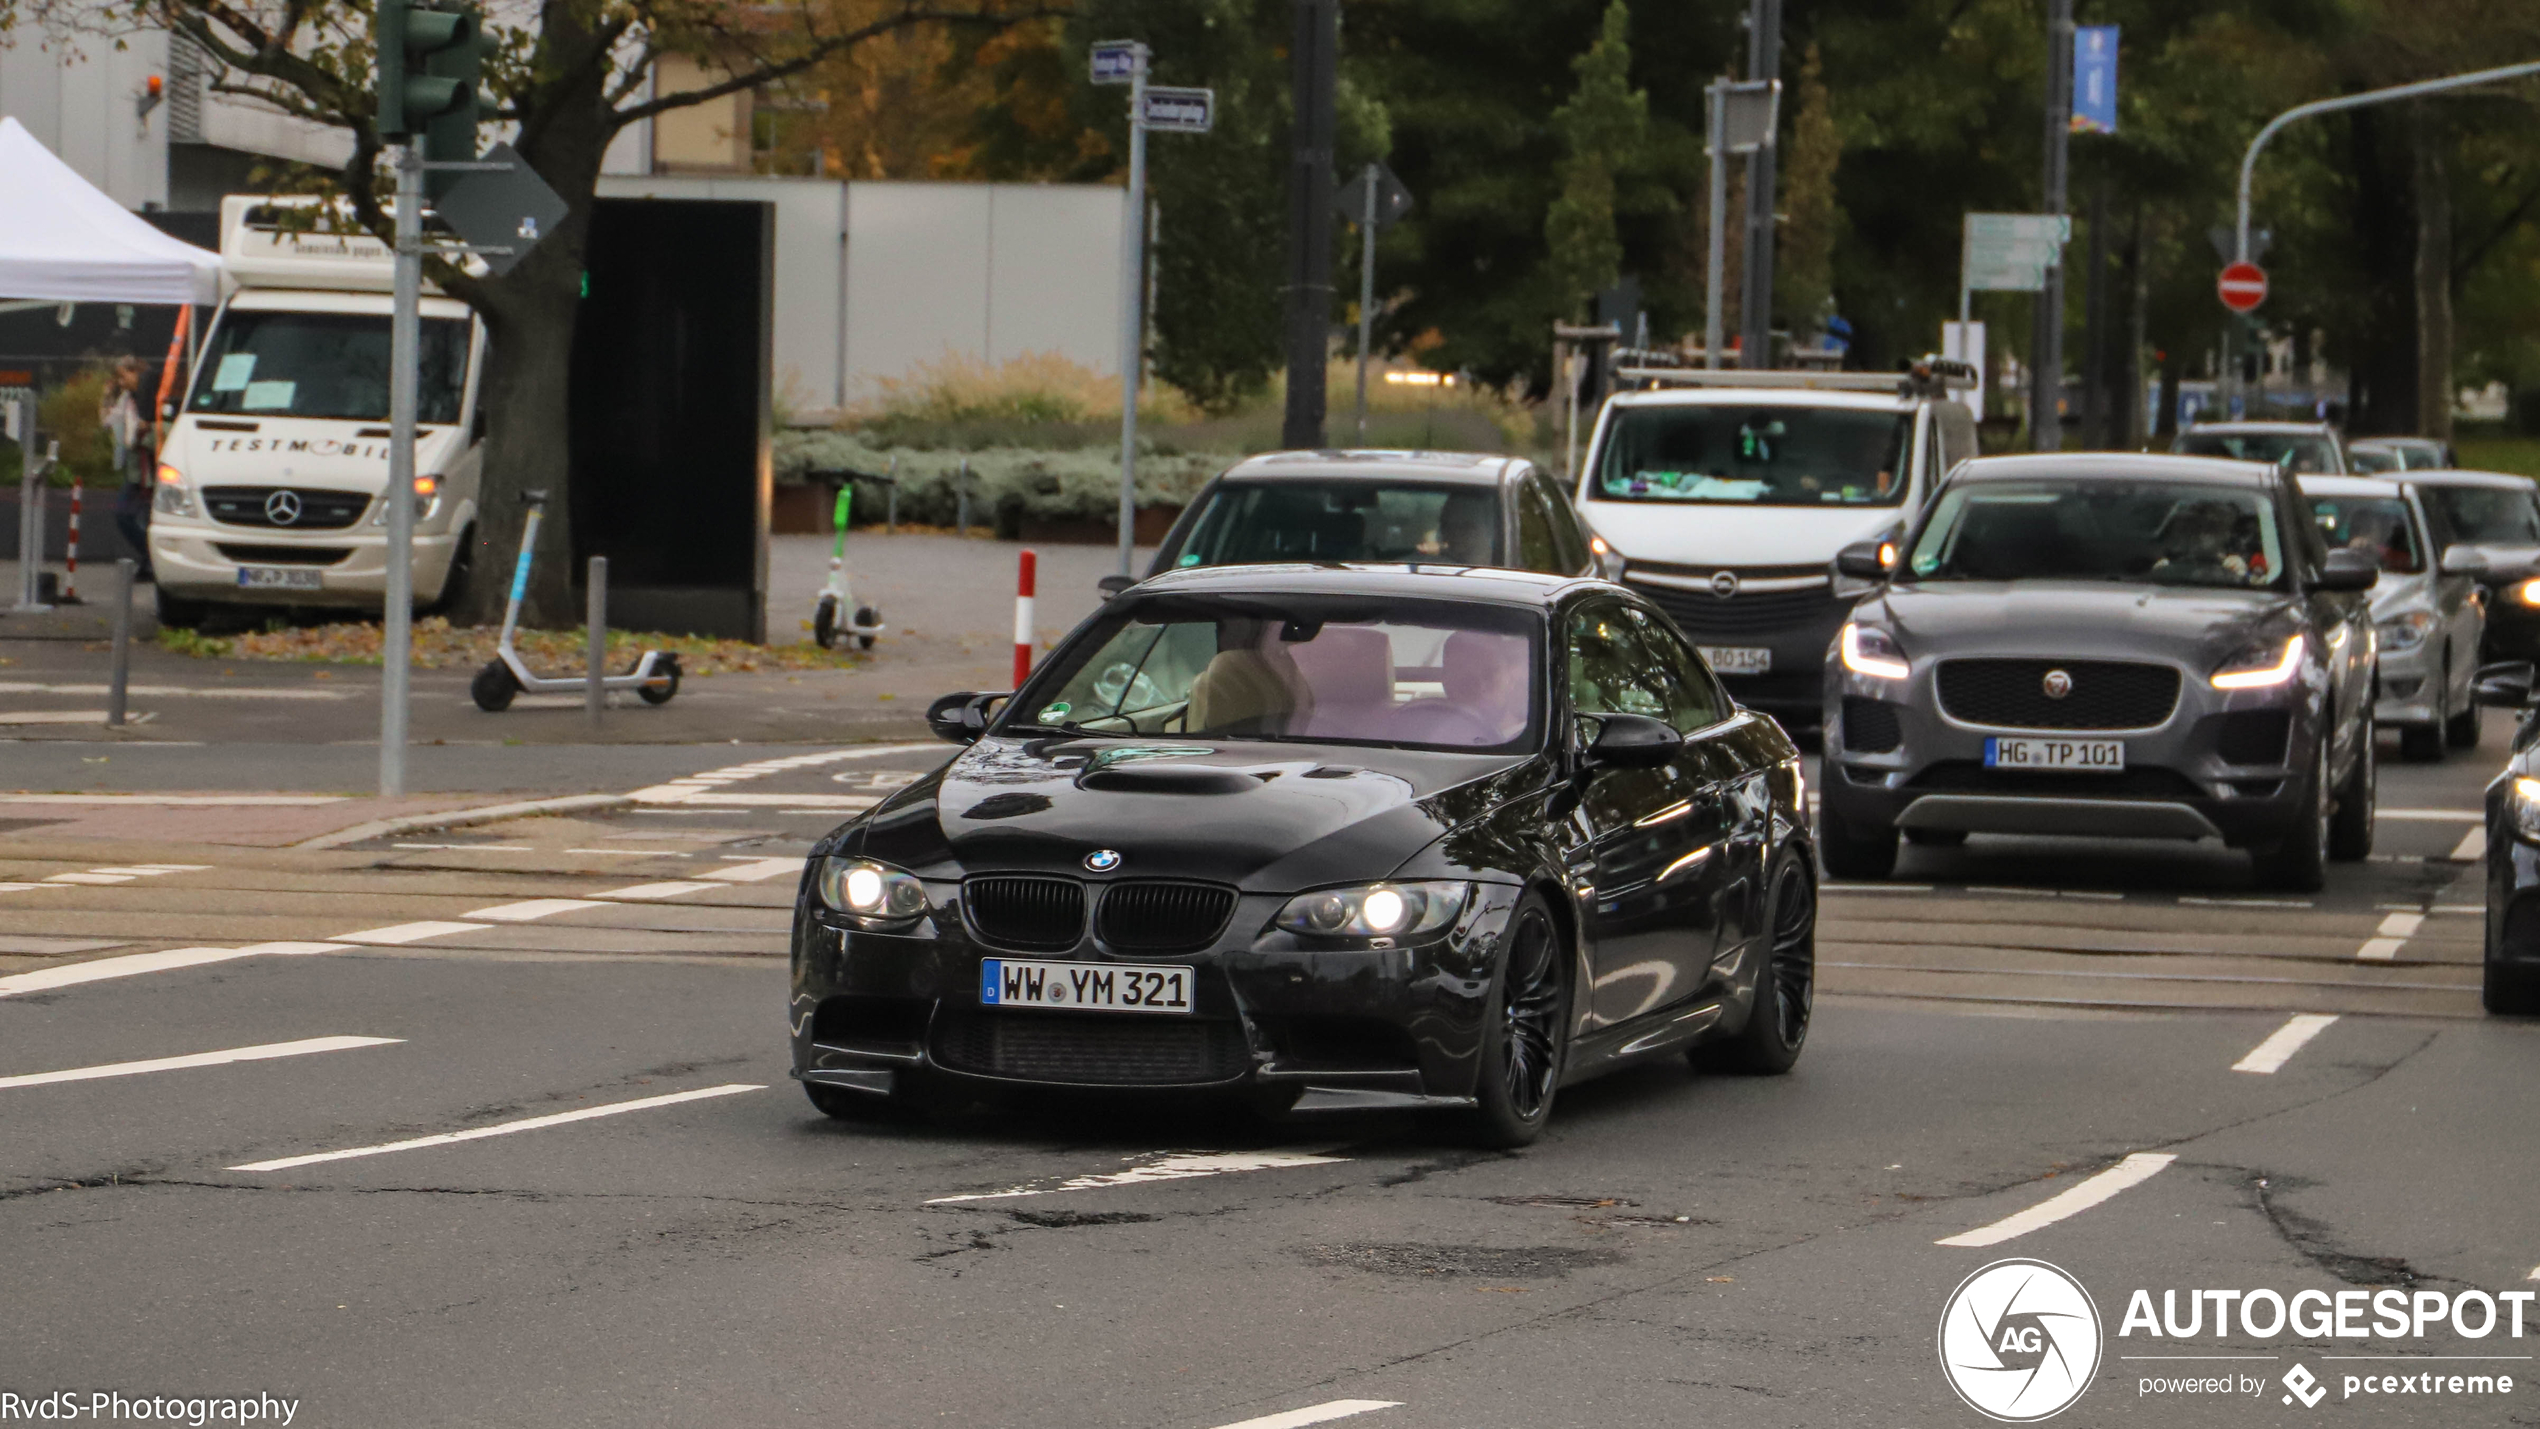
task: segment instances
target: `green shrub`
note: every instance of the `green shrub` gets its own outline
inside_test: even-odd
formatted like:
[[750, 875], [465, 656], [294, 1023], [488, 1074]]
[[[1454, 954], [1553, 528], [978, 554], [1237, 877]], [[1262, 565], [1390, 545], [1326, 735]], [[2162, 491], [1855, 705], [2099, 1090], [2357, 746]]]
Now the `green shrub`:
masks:
[[[775, 442], [776, 479], [791, 484], [806, 482], [808, 471], [845, 469], [872, 476], [888, 474], [897, 458], [898, 514], [903, 523], [949, 526], [957, 520], [959, 469], [968, 461], [972, 522], [1010, 532], [1023, 520], [1112, 520], [1118, 511], [1119, 475], [1116, 447], [1069, 450], [990, 448], [967, 453], [869, 445], [861, 434], [815, 431], [780, 433]], [[1137, 468], [1137, 496], [1140, 506], [1185, 505], [1201, 485], [1235, 460], [1227, 455], [1142, 452]], [[857, 482], [855, 509], [858, 524], [877, 524], [885, 514], [886, 490], [878, 482]]]

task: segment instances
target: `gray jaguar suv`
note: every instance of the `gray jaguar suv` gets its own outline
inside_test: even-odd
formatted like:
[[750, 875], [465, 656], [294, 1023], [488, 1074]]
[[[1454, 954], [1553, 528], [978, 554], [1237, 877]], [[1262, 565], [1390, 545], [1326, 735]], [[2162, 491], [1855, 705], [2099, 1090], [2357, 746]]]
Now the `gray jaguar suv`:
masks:
[[2328, 549], [2289, 477], [2270, 464], [2160, 455], [2089, 453], [1979, 459], [1958, 467], [1899, 547], [1863, 543], [1837, 557], [1841, 574], [1880, 581], [1838, 633], [1827, 662], [1823, 712], [1827, 752], [1819, 831], [1820, 856], [1833, 876], [1874, 879], [1892, 872], [1900, 833], [1919, 842], [1960, 842], [1969, 832], [2218, 840], [2250, 851], [2264, 883], [2297, 890], [2320, 887], [2326, 860], [2364, 858], [2373, 838], [2373, 627], [2366, 595], [2379, 567], [2368, 553]]

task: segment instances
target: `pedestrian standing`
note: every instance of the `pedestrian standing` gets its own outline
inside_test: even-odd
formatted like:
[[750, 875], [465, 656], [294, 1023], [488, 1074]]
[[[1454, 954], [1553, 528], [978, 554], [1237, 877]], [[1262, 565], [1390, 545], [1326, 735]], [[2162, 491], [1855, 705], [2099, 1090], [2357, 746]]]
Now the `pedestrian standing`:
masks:
[[115, 523], [137, 562], [136, 580], [153, 580], [147, 537], [153, 494], [151, 463], [154, 446], [147, 439], [152, 425], [142, 410], [139, 392], [143, 366], [136, 357], [127, 354], [116, 361], [111, 380], [101, 400], [100, 420], [110, 437], [115, 478], [120, 485], [115, 504]]

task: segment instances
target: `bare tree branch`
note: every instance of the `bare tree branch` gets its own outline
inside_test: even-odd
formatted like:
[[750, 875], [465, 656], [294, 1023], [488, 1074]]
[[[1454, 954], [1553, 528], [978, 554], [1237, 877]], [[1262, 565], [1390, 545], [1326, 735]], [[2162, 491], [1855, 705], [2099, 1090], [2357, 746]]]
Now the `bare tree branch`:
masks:
[[[811, 39], [799, 52], [779, 61], [760, 56], [756, 65], [715, 84], [615, 110], [612, 122], [614, 129], [662, 113], [750, 90], [805, 72], [827, 58], [886, 33], [925, 24], [978, 25], [1002, 28], [1029, 20], [1054, 17], [1070, 13], [1062, 6], [1044, 4], [1009, 9], [985, 1], [974, 11], [923, 6], [911, 1], [893, 16], [845, 31]], [[717, 36], [747, 50], [747, 40], [739, 35], [716, 31]]]

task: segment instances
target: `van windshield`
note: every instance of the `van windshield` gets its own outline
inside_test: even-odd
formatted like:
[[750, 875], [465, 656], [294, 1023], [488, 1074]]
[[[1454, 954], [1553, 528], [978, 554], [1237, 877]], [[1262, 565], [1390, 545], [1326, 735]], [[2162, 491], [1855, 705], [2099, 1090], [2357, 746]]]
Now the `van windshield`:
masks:
[[[390, 319], [387, 315], [232, 309], [223, 316], [198, 367], [190, 408], [195, 413], [385, 421], [389, 418]], [[417, 421], [427, 424], [451, 424], [459, 421], [469, 344], [469, 323], [463, 319], [427, 318], [421, 324]]]
[[1875, 410], [1774, 405], [1705, 405], [1695, 406], [1617, 406], [1598, 467], [1591, 499], [1756, 506], [1888, 506], [1902, 502], [1908, 482], [1912, 414]]

